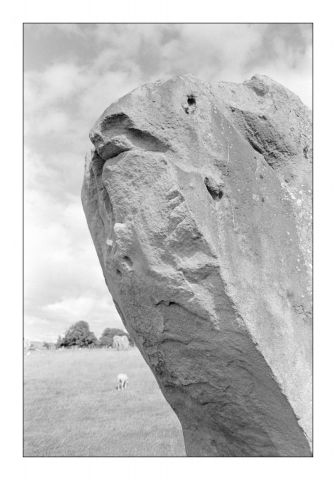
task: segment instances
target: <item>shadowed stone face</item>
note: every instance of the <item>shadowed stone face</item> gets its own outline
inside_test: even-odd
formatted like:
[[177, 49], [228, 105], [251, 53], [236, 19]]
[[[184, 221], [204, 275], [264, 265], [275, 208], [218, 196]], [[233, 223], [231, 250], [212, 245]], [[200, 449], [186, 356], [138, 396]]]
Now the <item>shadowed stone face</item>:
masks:
[[241, 85], [222, 83], [210, 86], [189, 75], [141, 87], [122, 98], [103, 113], [89, 135], [95, 148], [87, 162], [82, 194], [83, 205], [107, 285], [123, 321], [153, 372], [166, 398], [178, 416], [183, 429], [187, 455], [255, 456], [310, 455], [311, 423], [311, 245], [311, 140], [309, 112], [295, 95], [266, 77], [258, 76]]

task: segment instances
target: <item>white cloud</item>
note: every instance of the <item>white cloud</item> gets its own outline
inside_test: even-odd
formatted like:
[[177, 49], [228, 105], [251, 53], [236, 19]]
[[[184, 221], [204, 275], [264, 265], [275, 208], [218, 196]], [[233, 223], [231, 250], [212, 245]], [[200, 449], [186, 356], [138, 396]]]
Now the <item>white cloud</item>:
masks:
[[43, 311], [50, 319], [63, 322], [69, 326], [73, 323], [80, 320], [88, 321], [92, 325], [92, 321], [93, 319], [96, 332], [98, 336], [104, 328], [112, 324], [120, 326], [122, 325], [121, 321], [111, 299], [107, 297], [103, 298], [86, 296], [81, 296], [77, 297], [69, 297], [43, 307]]
[[25, 76], [25, 85], [30, 91], [35, 104], [31, 101], [31, 106], [41, 107], [42, 105], [46, 106], [59, 101], [65, 101], [76, 94], [86, 82], [85, 76], [81, 75], [81, 68], [73, 64], [60, 63], [50, 66], [42, 72], [28, 72]]
[[138, 79], [136, 76], [132, 76], [125, 72], [117, 72], [109, 71], [92, 77], [92, 81], [88, 84], [79, 104], [80, 116], [86, 115], [86, 118], [90, 119], [90, 128], [102, 112], [112, 103], [118, 100], [119, 98], [138, 86]]
[[69, 117], [64, 111], [51, 111], [44, 119], [44, 120], [35, 125], [35, 133], [39, 135], [54, 134], [62, 134], [62, 132], [68, 131], [70, 126]]
[[83, 319], [89, 322], [96, 334], [106, 326], [117, 325], [121, 323], [105, 284], [101, 270], [86, 223], [79, 196], [69, 195], [66, 202], [57, 202], [53, 193], [39, 187], [41, 183], [49, 185], [57, 179], [52, 169], [48, 169], [39, 156], [28, 151], [26, 153], [26, 170], [25, 211], [25, 328], [27, 337], [36, 338], [37, 333], [50, 340], [50, 335], [54, 337], [60, 334], [74, 322]]
[[86, 316], [87, 312], [92, 310], [94, 303], [94, 299], [91, 297], [79, 297], [77, 298], [68, 298], [49, 305], [43, 307], [44, 311], [60, 317], [72, 318], [76, 320], [76, 321], [82, 319], [83, 316]]

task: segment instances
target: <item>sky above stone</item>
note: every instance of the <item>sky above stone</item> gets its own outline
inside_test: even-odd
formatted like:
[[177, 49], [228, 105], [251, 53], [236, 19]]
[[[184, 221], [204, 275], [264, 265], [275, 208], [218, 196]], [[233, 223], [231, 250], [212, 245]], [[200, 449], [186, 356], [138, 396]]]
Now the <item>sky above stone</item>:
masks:
[[91, 148], [87, 134], [94, 122], [107, 106], [141, 84], [177, 74], [190, 73], [205, 81], [243, 81], [258, 73], [268, 75], [300, 96], [303, 102], [311, 108], [312, 74], [312, 30], [310, 25], [294, 24], [220, 24], [97, 24], [25, 24], [24, 29], [24, 109], [25, 146], [24, 161], [25, 197], [25, 337], [32, 340], [54, 340], [77, 320], [86, 320], [98, 337], [105, 327], [122, 325], [107, 289], [83, 213], [80, 198], [85, 152]]

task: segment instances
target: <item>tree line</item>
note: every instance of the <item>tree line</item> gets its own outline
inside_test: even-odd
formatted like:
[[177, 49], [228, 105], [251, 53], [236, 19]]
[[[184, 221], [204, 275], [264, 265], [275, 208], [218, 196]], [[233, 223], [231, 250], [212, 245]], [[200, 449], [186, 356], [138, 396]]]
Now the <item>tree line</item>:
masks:
[[56, 343], [56, 348], [60, 348], [62, 347], [67, 348], [76, 346], [77, 347], [86, 348], [113, 347], [113, 340], [115, 336], [127, 336], [130, 346], [134, 346], [134, 342], [130, 337], [128, 333], [123, 330], [116, 328], [105, 328], [100, 338], [98, 340], [94, 333], [90, 329], [88, 322], [84, 321], [78, 321], [68, 329], [63, 337], [59, 336]]

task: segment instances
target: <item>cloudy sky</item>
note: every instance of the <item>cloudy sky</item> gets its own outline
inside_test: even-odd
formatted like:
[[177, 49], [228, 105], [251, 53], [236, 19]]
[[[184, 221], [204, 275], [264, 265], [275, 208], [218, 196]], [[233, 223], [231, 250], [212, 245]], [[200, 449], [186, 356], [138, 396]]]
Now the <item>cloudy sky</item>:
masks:
[[34, 340], [54, 340], [77, 320], [86, 320], [98, 337], [105, 327], [122, 325], [106, 287], [81, 206], [80, 195], [85, 152], [90, 149], [88, 133], [95, 120], [108, 105], [140, 84], [181, 73], [192, 73], [204, 81], [224, 80], [241, 82], [256, 73], [265, 74], [282, 83], [300, 96], [304, 103], [311, 107], [312, 30], [310, 25], [289, 24], [213, 25], [174, 24], [132, 25], [26, 24], [24, 28], [24, 70], [25, 144], [24, 166], [25, 178], [25, 337]]

